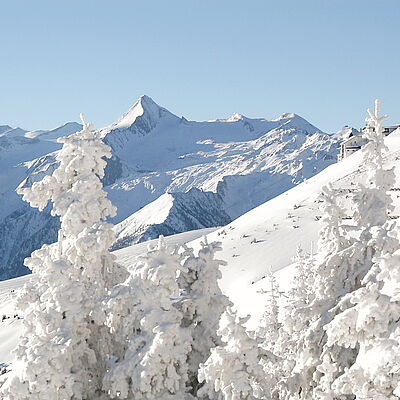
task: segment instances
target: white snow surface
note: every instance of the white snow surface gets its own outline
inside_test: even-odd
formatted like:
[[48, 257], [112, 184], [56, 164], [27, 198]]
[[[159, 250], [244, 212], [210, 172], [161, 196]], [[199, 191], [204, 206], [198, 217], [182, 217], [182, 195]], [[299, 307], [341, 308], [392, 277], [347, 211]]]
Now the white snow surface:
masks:
[[[346, 208], [346, 194], [363, 176], [363, 168], [360, 164], [362, 154], [358, 152], [338, 163], [330, 166], [320, 173], [277, 197], [248, 212], [224, 227], [216, 230], [214, 228], [194, 231], [166, 237], [167, 245], [178, 245], [187, 242], [197, 250], [201, 236], [206, 235], [209, 241], [217, 240], [222, 242], [223, 251], [218, 253], [218, 257], [228, 262], [222, 269], [221, 287], [234, 303], [241, 315], [252, 314], [247, 327], [254, 328], [264, 308], [264, 296], [258, 292], [262, 289], [267, 289], [266, 268], [272, 267], [282, 291], [288, 290], [293, 273], [292, 259], [295, 254], [297, 245], [301, 244], [305, 250], [309, 250], [311, 243], [316, 243], [320, 226], [318, 219], [320, 213], [317, 199], [323, 186], [330, 182], [343, 191], [342, 204]], [[21, 324], [19, 320], [14, 319], [13, 298], [16, 295], [10, 292], [22, 286], [29, 276], [0, 282], [0, 318], [3, 314], [12, 317], [0, 323], [0, 363], [9, 363], [12, 359], [10, 351], [17, 341]], [[400, 172], [398, 160], [400, 159], [400, 129], [385, 139], [390, 150], [386, 158], [386, 167], [394, 166], [398, 189], [400, 182]], [[150, 241], [127, 247], [115, 252], [120, 263], [124, 265], [132, 265], [137, 255], [142, 254]], [[399, 196], [397, 191], [392, 191], [397, 206], [392, 216], [400, 215]]]

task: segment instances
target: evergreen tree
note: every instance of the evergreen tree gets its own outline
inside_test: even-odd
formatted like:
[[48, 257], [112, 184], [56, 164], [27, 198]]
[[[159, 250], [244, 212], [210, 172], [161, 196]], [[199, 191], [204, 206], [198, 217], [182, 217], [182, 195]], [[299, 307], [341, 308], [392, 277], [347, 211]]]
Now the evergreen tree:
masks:
[[314, 256], [312, 250], [309, 254], [305, 253], [299, 245], [296, 250], [296, 254], [293, 260], [295, 265], [295, 272], [292, 283], [292, 288], [288, 291], [286, 303], [282, 313], [279, 334], [277, 343], [275, 347], [275, 353], [280, 357], [271, 362], [267, 363], [265, 367], [265, 371], [272, 371], [275, 378], [276, 384], [273, 392], [274, 398], [281, 400], [292, 397], [296, 389], [290, 386], [295, 380], [286, 378], [292, 374], [295, 366], [297, 357], [302, 349], [300, 346], [300, 338], [304, 335], [310, 324], [309, 317], [310, 313], [309, 306], [314, 297], [313, 271], [314, 265]]
[[257, 336], [262, 339], [263, 343], [262, 346], [266, 349], [274, 353], [275, 351], [275, 345], [277, 344], [281, 325], [279, 321], [279, 311], [278, 300], [280, 296], [279, 288], [272, 270], [269, 268], [267, 273], [268, 285], [267, 290], [261, 292], [266, 294], [266, 302], [263, 314], [256, 332]]
[[328, 340], [326, 332], [327, 326], [335, 317], [351, 306], [349, 293], [356, 291], [364, 285], [366, 275], [368, 271], [375, 270], [373, 261], [386, 252], [392, 252], [396, 247], [396, 243], [388, 234], [387, 222], [389, 213], [392, 209], [391, 199], [387, 192], [394, 181], [393, 171], [383, 169], [383, 156], [385, 149], [381, 123], [384, 118], [379, 116], [379, 102], [376, 102], [375, 112], [369, 111], [370, 117], [367, 121], [367, 137], [369, 141], [362, 150], [363, 158], [362, 164], [366, 166], [366, 185], [359, 185], [354, 201], [355, 208], [354, 219], [356, 223], [355, 228], [347, 227], [338, 225], [342, 232], [342, 248], [336, 247], [336, 252], [331, 250], [330, 254], [323, 250], [321, 255], [325, 260], [317, 264], [316, 277], [316, 298], [311, 305], [311, 309], [316, 310], [319, 315], [316, 322], [312, 324], [306, 336], [308, 344], [318, 343], [311, 352], [312, 377], [313, 399], [331, 399], [338, 395], [344, 398], [352, 398], [352, 393], [338, 392], [331, 384], [348, 369], [355, 361], [357, 348], [345, 348], [340, 340]]
[[362, 149], [362, 165], [366, 171], [366, 175], [365, 184], [358, 184], [358, 193], [356, 199], [356, 203], [357, 209], [352, 218], [356, 221], [358, 230], [362, 230], [361, 239], [365, 243], [372, 237], [371, 227], [382, 227], [387, 221], [389, 213], [394, 209], [390, 195], [388, 191], [394, 186], [395, 180], [393, 169], [385, 169], [383, 163], [384, 155], [389, 151], [384, 141], [384, 136], [382, 122], [388, 118], [388, 115], [380, 116], [380, 100], [375, 100], [375, 111], [368, 109], [369, 116], [366, 120], [367, 124], [364, 135], [367, 142]]
[[25, 264], [34, 273], [19, 299], [18, 307], [23, 314], [25, 331], [15, 352], [16, 358], [11, 375], [1, 389], [1, 398], [5, 400], [51, 400], [90, 399], [101, 394], [101, 381], [106, 369], [106, 357], [112, 347], [112, 338], [104, 324], [105, 314], [101, 305], [104, 297], [117, 280], [123, 277], [123, 270], [115, 262], [114, 256], [108, 251], [114, 240], [112, 226], [103, 221], [115, 214], [116, 209], [106, 197], [100, 179], [104, 176], [105, 158], [111, 158], [110, 148], [92, 133], [92, 125], [85, 122], [82, 116], [83, 130], [72, 135], [57, 139], [64, 145], [57, 155], [59, 166], [53, 173], [30, 187], [21, 189], [24, 200], [43, 211], [48, 202], [52, 202], [52, 214], [60, 216], [61, 224], [57, 243], [45, 245], [25, 260]]
[[400, 356], [400, 300], [399, 296], [400, 290], [399, 268], [400, 262], [400, 249], [392, 254], [388, 253], [380, 259], [364, 280], [365, 286], [351, 294], [349, 301], [353, 305], [337, 316], [327, 327], [329, 343], [337, 343], [348, 348], [356, 349], [357, 357], [354, 363], [339, 377], [333, 383], [333, 388], [337, 393], [355, 395], [356, 399], [365, 399], [392, 400], [400, 398], [400, 372], [399, 368]]
[[296, 359], [298, 355], [302, 350], [300, 346], [302, 337], [310, 326], [309, 318], [311, 314], [309, 307], [314, 295], [313, 271], [314, 263], [314, 258], [313, 253], [306, 254], [299, 245], [296, 250], [296, 254], [293, 260], [295, 264], [295, 272], [292, 283], [292, 288], [288, 291], [286, 305], [283, 310], [282, 315], [282, 320], [277, 343], [275, 347], [275, 353], [280, 356], [279, 362], [269, 365], [269, 369], [273, 369], [277, 384], [275, 390], [278, 399], [284, 399], [295, 390], [288, 386], [290, 383], [287, 377], [291, 375], [296, 363]]
[[176, 277], [178, 270], [186, 271], [181, 265], [179, 255], [167, 247], [161, 236], [157, 248], [150, 248], [146, 255], [140, 257], [132, 270], [132, 275], [123, 284], [116, 286], [111, 294], [108, 304], [110, 317], [109, 324], [112, 331], [118, 334], [120, 349], [111, 363], [109, 371], [104, 380], [104, 387], [112, 398], [131, 399], [180, 399], [191, 398], [187, 393], [188, 368], [187, 358], [191, 348], [190, 330], [182, 327], [183, 314], [173, 305], [179, 293]]
[[309, 311], [308, 307], [314, 298], [314, 278], [313, 274], [314, 268], [314, 256], [312, 252], [308, 254], [304, 252], [300, 245], [296, 250], [296, 255], [293, 260], [295, 265], [295, 272], [291, 288], [288, 293], [288, 297], [284, 311], [282, 321], [282, 328], [280, 334], [279, 346], [281, 353], [292, 358], [298, 351], [296, 344], [300, 337], [309, 326]]
[[205, 363], [200, 365], [199, 374], [199, 381], [206, 383], [199, 391], [199, 395], [213, 399], [235, 400], [244, 399], [248, 400], [269, 398], [268, 377], [264, 372], [260, 362], [263, 357], [269, 357], [269, 353], [258, 346], [257, 341], [248, 335], [243, 325], [247, 321], [249, 317], [243, 318], [238, 318], [232, 309], [228, 308], [226, 312], [222, 315], [218, 332], [225, 345], [211, 349], [211, 355]]
[[[333, 318], [334, 308], [341, 297], [352, 289], [358, 278], [361, 262], [360, 249], [356, 251], [354, 243], [348, 237], [348, 227], [342, 223], [344, 213], [338, 202], [339, 191], [329, 185], [324, 187], [322, 192], [323, 226], [320, 232], [318, 244], [318, 252], [313, 270], [315, 294], [313, 300], [304, 310], [304, 318], [308, 321], [309, 327], [300, 335], [296, 346], [298, 353], [295, 364], [286, 382], [289, 393], [289, 398], [296, 396], [302, 399], [318, 398], [320, 394], [319, 387], [324, 373], [319, 367], [325, 351], [326, 335], [323, 326]], [[342, 353], [337, 349], [329, 349], [333, 356], [333, 363], [337, 362], [337, 368], [342, 369], [349, 365], [352, 354]]]
[[219, 321], [224, 311], [232, 304], [226, 296], [222, 294], [218, 281], [222, 276], [219, 266], [227, 264], [224, 261], [215, 259], [215, 253], [222, 250], [220, 242], [216, 242], [208, 243], [207, 238], [205, 236], [200, 243], [201, 247], [196, 257], [192, 249], [184, 246], [184, 253], [182, 254], [184, 270], [180, 274], [178, 281], [182, 294], [181, 300], [177, 304], [184, 314], [183, 326], [189, 328], [192, 341], [192, 349], [188, 356], [189, 372], [189, 384], [192, 394], [196, 395], [199, 386], [197, 376], [200, 363], [204, 363], [210, 355], [211, 348], [221, 345], [222, 343], [217, 334]]
[[357, 356], [352, 366], [339, 377], [335, 377], [333, 387], [337, 393], [353, 395], [357, 398], [394, 399], [399, 397], [400, 374], [398, 373], [399, 327], [400, 310], [398, 294], [400, 287], [398, 276], [399, 247], [398, 233], [389, 219], [389, 214], [393, 207], [391, 198], [387, 191], [394, 185], [394, 175], [392, 170], [384, 170], [383, 157], [387, 149], [384, 143], [382, 122], [386, 117], [379, 116], [379, 101], [375, 101], [375, 111], [368, 110], [367, 131], [368, 144], [364, 148], [364, 160], [367, 170], [367, 182], [360, 192], [359, 201], [362, 212], [358, 212], [357, 222], [362, 230], [360, 236], [368, 252], [368, 256], [371, 265], [361, 285], [341, 301], [341, 311], [326, 328], [330, 345], [340, 345], [354, 350]]

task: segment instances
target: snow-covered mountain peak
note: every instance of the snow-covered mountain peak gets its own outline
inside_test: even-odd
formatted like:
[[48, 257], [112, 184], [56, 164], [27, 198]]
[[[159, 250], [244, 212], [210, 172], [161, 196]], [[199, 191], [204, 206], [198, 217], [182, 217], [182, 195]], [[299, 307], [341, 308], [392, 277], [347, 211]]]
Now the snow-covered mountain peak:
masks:
[[341, 140], [339, 141], [345, 140], [352, 136], [356, 136], [360, 134], [360, 132], [356, 129], [347, 125], [344, 126], [344, 127], [333, 135], [336, 139]]
[[80, 123], [74, 122], [68, 122], [64, 124], [51, 130], [46, 132], [43, 136], [47, 139], [55, 139], [59, 137], [65, 136], [79, 131], [82, 129], [82, 125]]
[[277, 128], [287, 130], [294, 129], [302, 132], [308, 134], [321, 133], [325, 133], [310, 123], [305, 119], [299, 115], [294, 113], [283, 113], [277, 118], [270, 121], [278, 125]]
[[18, 127], [14, 128], [7, 125], [2, 125], [4, 126], [0, 126], [0, 136], [15, 137], [24, 136], [27, 131], [23, 129]]
[[279, 116], [279, 117], [272, 121], [278, 121], [282, 120], [291, 119], [298, 117], [300, 117], [296, 114], [292, 113], [284, 113]]
[[160, 106], [156, 103], [147, 95], [142, 95], [127, 112], [123, 114], [121, 118], [114, 124], [111, 126], [112, 130], [117, 129], [125, 129], [131, 127], [136, 121], [140, 117], [144, 117], [147, 121], [151, 121], [155, 124], [162, 118], [166, 116], [172, 116], [178, 118], [166, 109]]
[[[7, 125], [0, 125], [0, 136], [6, 137], [10, 139], [16, 138], [14, 139], [20, 140], [20, 143], [29, 143], [29, 141], [23, 141], [23, 138], [30, 139], [38, 139], [51, 140], [56, 139], [59, 137], [69, 135], [78, 131], [82, 129], [82, 125], [78, 123], [74, 122], [68, 122], [53, 129], [49, 130], [35, 130], [31, 131], [23, 129], [18, 127], [14, 128]], [[30, 143], [34, 143], [36, 143], [33, 141]]]
[[299, 115], [294, 113], [283, 113], [278, 117], [269, 121], [274, 122], [282, 124], [286, 123], [290, 121], [297, 125], [305, 124], [309, 124], [311, 125], [308, 121]]
[[172, 124], [179, 124], [182, 120], [171, 112], [155, 103], [149, 96], [143, 95], [133, 105], [118, 121], [98, 131], [98, 134], [115, 150], [119, 148], [121, 149], [125, 148], [127, 143], [140, 137], [146, 136], [157, 127], [162, 126], [162, 130]]
[[240, 121], [245, 119], [247, 117], [245, 117], [241, 114], [237, 113], [233, 113], [226, 121], [229, 122], [235, 122]]
[[8, 131], [14, 129], [10, 126], [8, 125], [0, 125], [0, 135], [1, 135], [7, 132]]
[[53, 129], [49, 130], [39, 130], [27, 132], [24, 136], [28, 138], [38, 138], [46, 140], [54, 140], [60, 137], [69, 135], [78, 131], [82, 130], [82, 125], [76, 122], [67, 122]]

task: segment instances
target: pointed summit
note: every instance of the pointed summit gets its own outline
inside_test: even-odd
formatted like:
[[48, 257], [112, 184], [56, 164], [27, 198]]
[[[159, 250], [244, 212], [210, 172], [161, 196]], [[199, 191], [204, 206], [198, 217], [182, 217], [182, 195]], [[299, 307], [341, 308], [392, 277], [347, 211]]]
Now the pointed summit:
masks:
[[305, 119], [299, 115], [294, 113], [282, 113], [278, 118], [270, 120], [273, 122], [278, 123], [281, 129], [296, 129], [304, 132], [308, 134], [313, 134], [317, 132], [322, 133], [324, 132], [322, 131], [310, 123]]
[[299, 117], [297, 114], [291, 113], [282, 113], [278, 118], [270, 120], [273, 121], [279, 121], [284, 120], [291, 119]]
[[347, 125], [345, 125], [342, 129], [332, 135], [332, 137], [335, 137], [336, 139], [341, 141], [346, 140], [353, 136], [360, 136], [361, 134], [362, 133], [358, 130], [354, 128]]
[[246, 117], [245, 118], [242, 114], [236, 113], [234, 113], [225, 121], [230, 122], [236, 122], [244, 120]]
[[113, 123], [112, 129], [125, 129], [131, 127], [139, 117], [143, 117], [149, 124], [151, 126], [155, 126], [160, 119], [167, 116], [178, 118], [173, 114], [166, 109], [160, 106], [156, 103], [147, 95], [142, 95], [126, 113], [114, 124]]
[[0, 125], [0, 135], [4, 134], [4, 133], [13, 129], [11, 126], [7, 125]]

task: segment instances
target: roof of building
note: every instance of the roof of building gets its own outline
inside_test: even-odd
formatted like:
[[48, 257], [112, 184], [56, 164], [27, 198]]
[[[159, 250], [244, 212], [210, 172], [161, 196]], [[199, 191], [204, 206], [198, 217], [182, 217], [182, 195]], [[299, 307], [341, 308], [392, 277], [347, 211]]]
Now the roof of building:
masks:
[[355, 139], [359, 140], [358, 144], [359, 143], [366, 142], [366, 139], [364, 138], [360, 135], [355, 135], [357, 136], [352, 136], [346, 139], [342, 142], [342, 145], [344, 145], [349, 142], [353, 141]]

